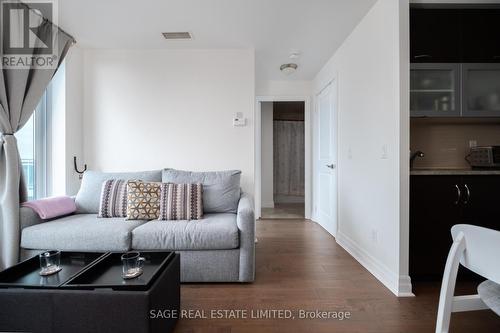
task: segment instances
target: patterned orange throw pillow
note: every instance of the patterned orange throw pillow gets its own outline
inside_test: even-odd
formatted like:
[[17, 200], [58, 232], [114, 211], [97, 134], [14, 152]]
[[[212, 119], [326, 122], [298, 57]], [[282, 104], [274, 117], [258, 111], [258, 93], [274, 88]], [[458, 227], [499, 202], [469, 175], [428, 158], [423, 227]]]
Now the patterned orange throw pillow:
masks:
[[155, 182], [129, 181], [127, 183], [127, 220], [147, 220], [158, 219], [160, 207], [160, 191], [161, 183]]

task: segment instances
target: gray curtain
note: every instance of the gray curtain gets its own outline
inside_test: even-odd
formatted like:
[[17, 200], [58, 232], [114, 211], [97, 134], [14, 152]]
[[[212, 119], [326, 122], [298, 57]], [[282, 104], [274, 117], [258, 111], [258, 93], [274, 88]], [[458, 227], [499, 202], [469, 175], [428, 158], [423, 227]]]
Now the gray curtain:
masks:
[[305, 157], [304, 130], [304, 121], [274, 121], [273, 132], [274, 164], [274, 192], [275, 196], [304, 196], [304, 179], [305, 175], [304, 166]]
[[[24, 183], [22, 179], [22, 169], [16, 139], [14, 134], [23, 127], [30, 118], [57, 69], [33, 68], [0, 68], [0, 270], [13, 265], [18, 262], [20, 233], [19, 218], [19, 204], [24, 200], [25, 194]], [[57, 48], [54, 52], [58, 57], [56, 61], [58, 68], [64, 58], [70, 46], [74, 43], [74, 39], [65, 33], [56, 26], [46, 19], [40, 18], [41, 24], [38, 28], [37, 34], [43, 41], [52, 38]], [[6, 39], [2, 39], [3, 49], [7, 46]], [[3, 59], [3, 50], [0, 55]]]

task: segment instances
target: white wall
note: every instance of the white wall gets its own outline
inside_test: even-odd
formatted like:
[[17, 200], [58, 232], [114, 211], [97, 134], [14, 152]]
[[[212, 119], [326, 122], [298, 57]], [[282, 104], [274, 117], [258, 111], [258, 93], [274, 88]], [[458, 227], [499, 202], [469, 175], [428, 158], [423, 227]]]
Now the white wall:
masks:
[[[181, 169], [201, 170], [242, 169], [242, 186], [245, 191], [253, 192], [254, 170], [254, 125], [253, 120], [255, 91], [254, 50], [229, 50], [84, 50], [84, 156], [90, 168], [104, 171], [154, 169], [169, 167]], [[242, 112], [247, 119], [247, 127], [233, 127], [232, 122], [235, 112]]]
[[390, 289], [396, 294], [403, 295], [409, 293], [407, 276], [400, 276], [400, 161], [401, 155], [400, 134], [400, 3], [404, 6], [399, 0], [379, 0], [372, 8], [315, 78], [313, 89], [316, 94], [328, 82], [333, 79], [338, 80], [338, 129], [339, 133], [338, 166], [338, 227], [337, 242], [345, 248]]
[[273, 102], [262, 102], [261, 111], [261, 123], [262, 139], [261, 143], [262, 163], [262, 207], [267, 208], [274, 208], [274, 187], [273, 160], [274, 156], [273, 141]]
[[269, 80], [265, 81], [261, 81], [257, 82], [256, 87], [256, 95], [259, 96], [310, 96], [312, 92], [312, 81], [296, 80]]

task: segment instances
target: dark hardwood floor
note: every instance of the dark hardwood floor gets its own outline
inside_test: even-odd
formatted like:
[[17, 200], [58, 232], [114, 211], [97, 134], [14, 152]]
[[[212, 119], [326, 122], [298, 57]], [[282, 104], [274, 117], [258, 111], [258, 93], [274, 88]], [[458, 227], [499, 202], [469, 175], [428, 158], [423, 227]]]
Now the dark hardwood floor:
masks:
[[[247, 309], [249, 317], [252, 310], [275, 309], [290, 309], [295, 316], [300, 309], [327, 311], [350, 311], [351, 317], [342, 321], [333, 319], [210, 319], [181, 319], [178, 323], [175, 332], [215, 332], [219, 333], [252, 332], [398, 332], [411, 333], [434, 332], [440, 283], [418, 284], [415, 288], [416, 297], [406, 298], [397, 298], [337, 244], [333, 238], [317, 224], [302, 220], [291, 221], [262, 220], [257, 223], [258, 242], [256, 252], [256, 281], [252, 284], [184, 284], [181, 288], [181, 307], [186, 310], [204, 310], [207, 316], [211, 310], [223, 309]], [[466, 332], [500, 332], [500, 319], [491, 310], [452, 314], [451, 333]], [[474, 285], [460, 285], [457, 293], [474, 293]]]

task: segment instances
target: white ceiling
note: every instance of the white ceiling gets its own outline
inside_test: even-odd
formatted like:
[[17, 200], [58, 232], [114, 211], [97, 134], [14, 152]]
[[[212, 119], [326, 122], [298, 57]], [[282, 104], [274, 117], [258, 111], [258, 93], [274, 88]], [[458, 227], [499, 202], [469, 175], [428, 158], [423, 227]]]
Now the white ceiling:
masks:
[[[255, 48], [256, 56], [256, 75], [258, 80], [311, 80], [376, 1], [377, 0], [140, 0], [59, 0], [59, 25], [75, 37], [80, 47], [88, 48], [149, 49], [178, 48]], [[287, 77], [280, 73], [279, 66], [289, 61], [290, 50], [300, 49], [301, 55], [297, 61], [299, 68], [295, 74]], [[189, 31], [195, 36], [193, 41], [165, 41], [160, 33], [169, 31]]]

